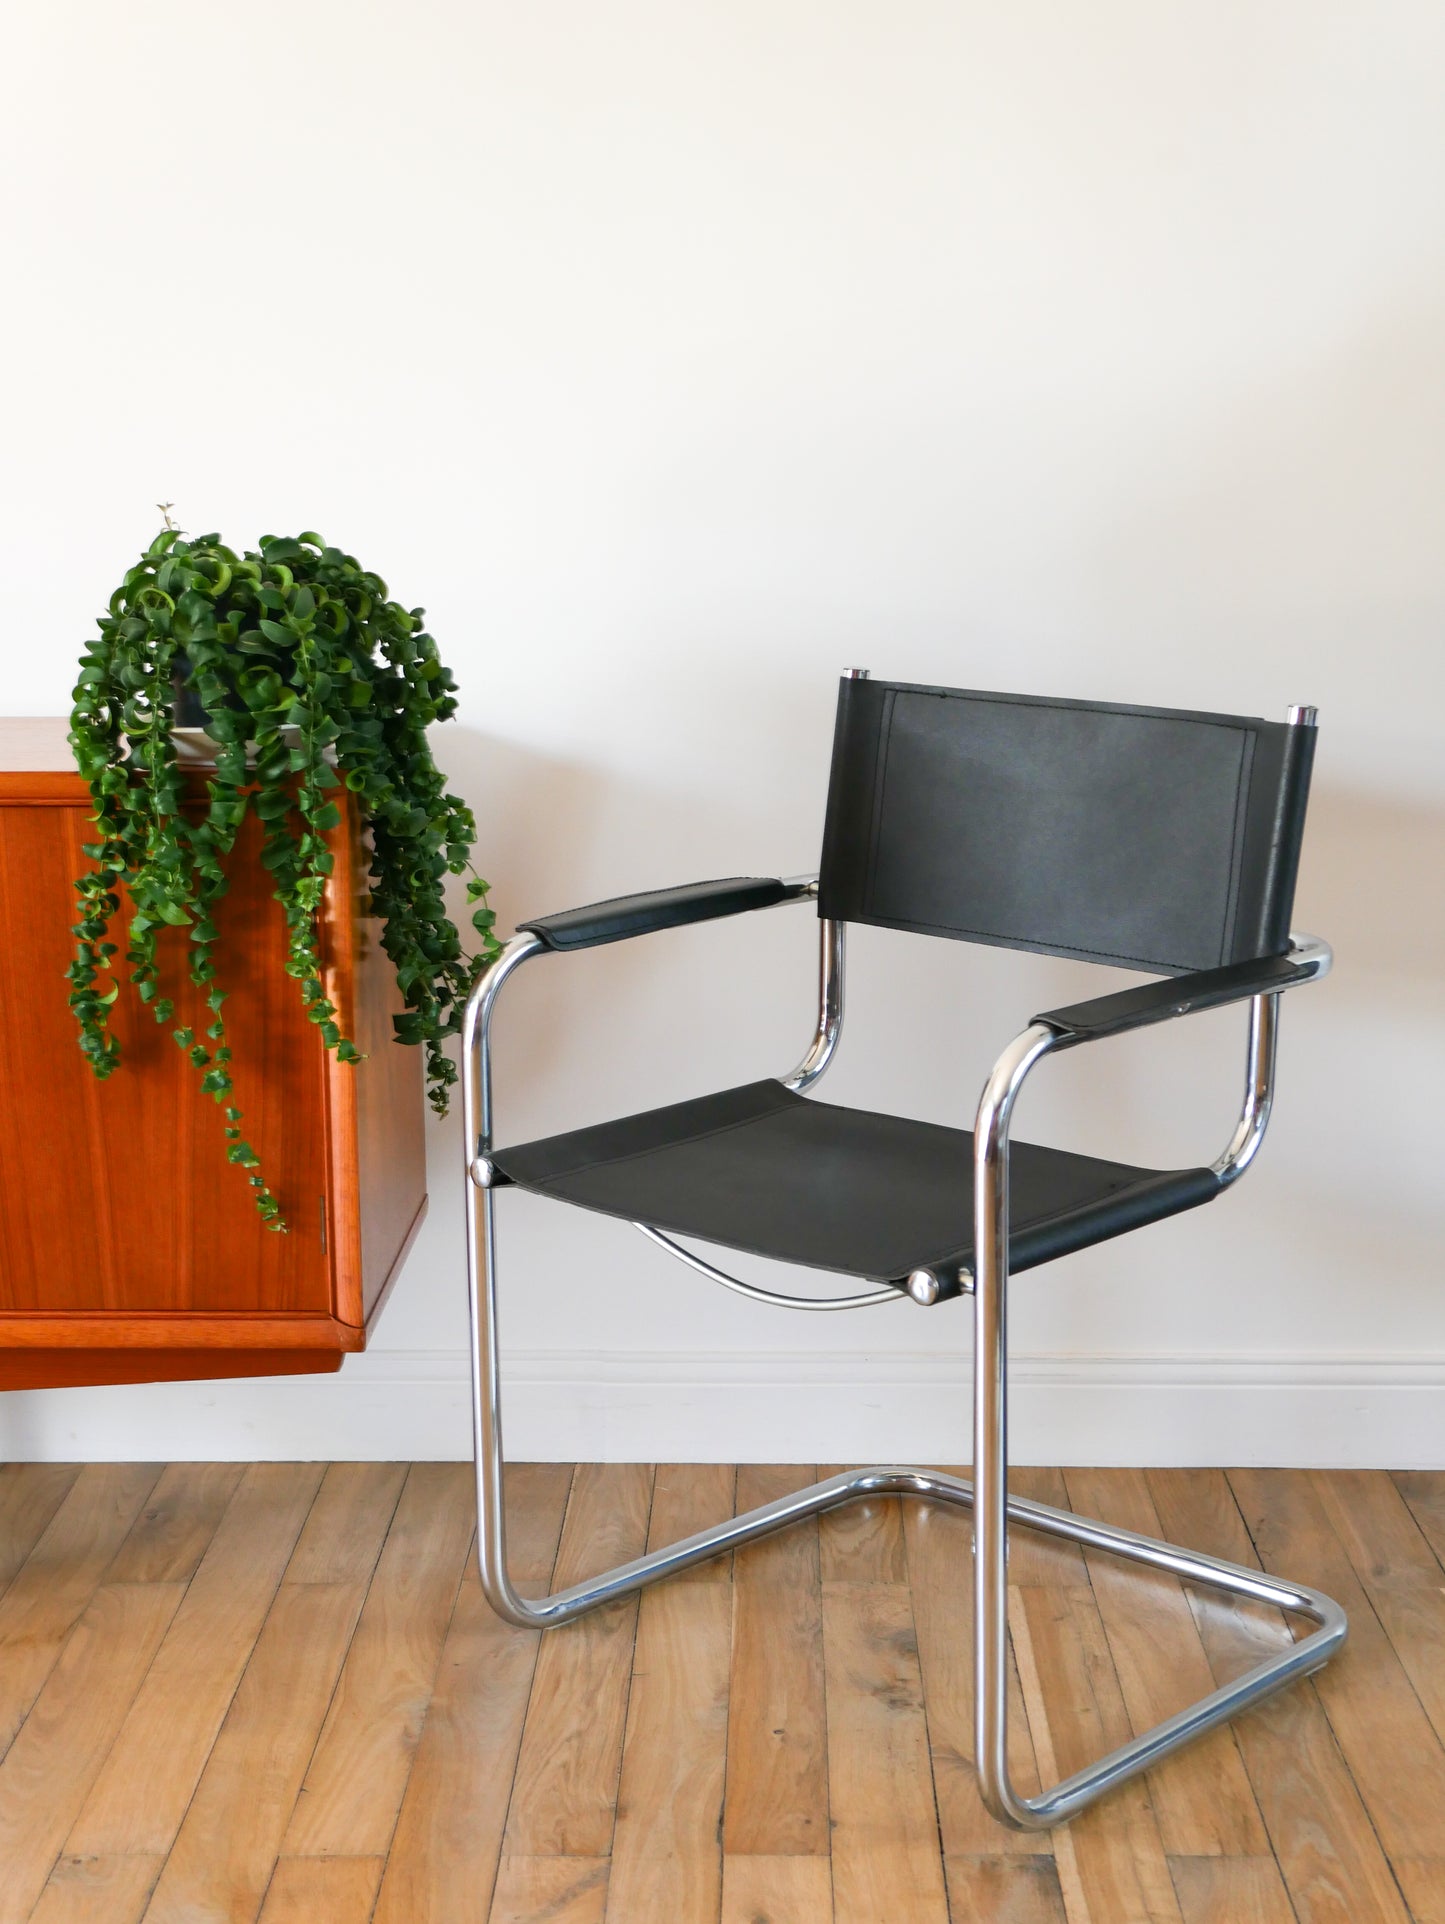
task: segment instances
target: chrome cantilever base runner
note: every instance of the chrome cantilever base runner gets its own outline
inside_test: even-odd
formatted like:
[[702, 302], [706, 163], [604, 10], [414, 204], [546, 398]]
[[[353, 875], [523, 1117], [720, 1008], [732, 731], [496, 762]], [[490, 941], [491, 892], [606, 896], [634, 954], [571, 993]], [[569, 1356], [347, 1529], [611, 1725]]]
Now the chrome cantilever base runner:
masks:
[[[486, 973], [469, 1002], [464, 1030], [463, 1091], [467, 1143], [468, 1245], [479, 1566], [484, 1595], [503, 1620], [538, 1630], [569, 1624], [585, 1613], [733, 1548], [849, 1502], [884, 1495], [925, 1498], [974, 1510], [976, 1764], [982, 1801], [998, 1820], [1015, 1828], [1039, 1831], [1067, 1821], [1103, 1794], [1285, 1685], [1322, 1667], [1347, 1637], [1347, 1618], [1337, 1603], [1313, 1589], [1032, 1501], [1007, 1496], [1006, 1341], [1008, 1125], [1014, 1101], [1030, 1069], [1054, 1044], [1048, 1028], [1032, 1024], [1000, 1058], [984, 1090], [975, 1138], [974, 1445], [976, 1484], [937, 1470], [881, 1465], [835, 1476], [545, 1598], [519, 1597], [508, 1574], [504, 1509], [494, 1196], [488, 1155], [492, 1141], [488, 1024], [496, 993], [508, 973], [541, 945], [519, 936]], [[1308, 1618], [1317, 1628], [1281, 1653], [1036, 1797], [1021, 1796], [1010, 1780], [1007, 1759], [1007, 1530], [1010, 1523], [1057, 1536]], [[1273, 1062], [1276, 995], [1258, 998], [1251, 1015], [1249, 1097], [1230, 1159], [1242, 1165], [1262, 1134]]]
[[[1018, 1829], [1046, 1829], [1071, 1818], [1105, 1792], [1154, 1764], [1182, 1745], [1326, 1662], [1346, 1636], [1346, 1619], [1339, 1606], [1319, 1592], [1028, 1500], [1009, 1498], [1009, 1521], [1119, 1555], [1310, 1618], [1320, 1627], [1279, 1656], [1255, 1668], [1034, 1799], [1020, 1795], [1003, 1772], [980, 1771], [980, 1791], [993, 1816]], [[972, 1484], [938, 1470], [879, 1465], [831, 1478], [542, 1599], [518, 1597], [506, 1569], [500, 1455], [479, 1465], [479, 1561], [484, 1592], [496, 1613], [519, 1626], [543, 1629], [569, 1624], [588, 1611], [798, 1521], [859, 1499], [886, 1495], [915, 1496], [972, 1508]], [[998, 1677], [993, 1722], [1005, 1737], [1005, 1676]]]
[[[1006, 1766], [1006, 1644], [980, 1639], [978, 1650], [978, 1768], [982, 1798], [996, 1819], [1019, 1829], [1045, 1829], [1069, 1819], [1108, 1790], [1283, 1686], [1321, 1667], [1344, 1641], [1348, 1624], [1341, 1608], [1322, 1593], [1247, 1568], [1022, 1498], [1008, 1497], [1004, 1508], [1008, 1522], [1105, 1551], [1308, 1618], [1319, 1627], [1289, 1648], [1034, 1799], [1015, 1791]], [[472, 1294], [479, 1568], [484, 1595], [501, 1618], [523, 1627], [543, 1629], [570, 1624], [588, 1611], [796, 1522], [860, 1499], [890, 1495], [916, 1497], [973, 1508], [972, 1483], [935, 1469], [880, 1465], [835, 1476], [543, 1598], [522, 1598], [514, 1588], [507, 1568], [495, 1303], [490, 1288], [481, 1296]], [[490, 1215], [491, 1195], [482, 1196], [482, 1214]]]

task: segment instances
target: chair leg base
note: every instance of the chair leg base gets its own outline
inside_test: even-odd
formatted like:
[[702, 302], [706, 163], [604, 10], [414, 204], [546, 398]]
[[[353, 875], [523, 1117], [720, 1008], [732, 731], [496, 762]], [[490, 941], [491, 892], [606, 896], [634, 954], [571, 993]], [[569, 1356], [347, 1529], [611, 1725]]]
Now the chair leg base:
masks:
[[[996, 1817], [1015, 1828], [1044, 1829], [1068, 1820], [1104, 1793], [1292, 1681], [1321, 1668], [1345, 1641], [1348, 1625], [1343, 1609], [1322, 1593], [1263, 1573], [1026, 1499], [1008, 1497], [1009, 1522], [1113, 1554], [1310, 1619], [1317, 1629], [1279, 1654], [1033, 1799], [1022, 1797], [1004, 1785], [1004, 1795], [985, 1799]], [[483, 1569], [483, 1585], [492, 1607], [508, 1620], [534, 1629], [561, 1626], [598, 1607], [791, 1524], [857, 1500], [888, 1495], [915, 1497], [973, 1508], [973, 1484], [938, 1470], [886, 1465], [856, 1470], [825, 1480], [540, 1600], [521, 1599], [496, 1565]]]

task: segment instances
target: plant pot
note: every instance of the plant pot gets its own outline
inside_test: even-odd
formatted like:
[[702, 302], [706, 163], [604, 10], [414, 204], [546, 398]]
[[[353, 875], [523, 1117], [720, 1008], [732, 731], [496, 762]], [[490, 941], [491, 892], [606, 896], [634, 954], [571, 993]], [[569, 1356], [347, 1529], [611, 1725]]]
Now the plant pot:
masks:
[[[179, 730], [203, 730], [208, 718], [198, 692], [189, 682], [191, 664], [185, 654], [176, 654], [172, 664], [172, 686], [174, 705], [173, 726]], [[231, 711], [245, 713], [245, 704], [233, 695], [224, 705]]]

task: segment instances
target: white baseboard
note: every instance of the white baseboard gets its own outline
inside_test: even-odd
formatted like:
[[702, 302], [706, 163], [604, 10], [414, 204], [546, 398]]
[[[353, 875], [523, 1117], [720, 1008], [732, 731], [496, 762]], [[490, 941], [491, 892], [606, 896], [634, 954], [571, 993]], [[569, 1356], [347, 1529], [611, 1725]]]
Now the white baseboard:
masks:
[[[508, 1456], [522, 1460], [966, 1461], [971, 1399], [966, 1355], [860, 1352], [840, 1353], [531, 1352], [514, 1355], [504, 1373]], [[1019, 1464], [1242, 1465], [1445, 1468], [1445, 1356], [1117, 1355], [1015, 1357], [1011, 1377], [1011, 1454]], [[470, 1453], [468, 1367], [460, 1353], [375, 1351], [348, 1359], [340, 1375], [15, 1392], [0, 1395], [0, 1457], [10, 1460], [461, 1459]]]

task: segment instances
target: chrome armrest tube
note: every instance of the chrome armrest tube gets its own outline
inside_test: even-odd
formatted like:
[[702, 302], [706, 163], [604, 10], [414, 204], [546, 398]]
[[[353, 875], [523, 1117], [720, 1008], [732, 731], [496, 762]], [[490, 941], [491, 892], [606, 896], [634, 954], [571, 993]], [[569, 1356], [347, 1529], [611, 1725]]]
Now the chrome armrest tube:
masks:
[[[819, 1081], [834, 1057], [841, 1034], [843, 1020], [846, 947], [846, 925], [841, 921], [819, 918], [818, 1013], [813, 1037], [799, 1064], [784, 1080], [784, 1086], [799, 1093]], [[785, 885], [800, 890], [799, 899], [817, 901], [820, 876], [816, 874], [785, 878]]]
[[1227, 1147], [1211, 1165], [1222, 1186], [1229, 1186], [1243, 1174], [1262, 1145], [1272, 1109], [1276, 1069], [1280, 995], [1276, 993], [1253, 998], [1249, 1004], [1245, 1089], [1239, 1120]]
[[[1232, 1137], [1221, 1155], [1210, 1165], [1224, 1187], [1236, 1181], [1250, 1165], [1262, 1144], [1272, 1109], [1276, 1069], [1280, 1000], [1286, 989], [1321, 979], [1331, 970], [1333, 955], [1329, 944], [1317, 936], [1297, 931], [1291, 935], [1288, 962], [1308, 972], [1281, 987], [1249, 996], [1245, 1090], [1239, 1118]], [[1036, 1026], [1054, 1026], [1057, 1046], [1066, 1047], [1107, 1039], [1110, 1035], [1129, 1033], [1134, 1026], [1101, 1029], [1095, 1034], [1060, 1029], [1052, 1017], [1040, 1017]], [[1219, 1004], [1183, 1002], [1168, 1013], [1175, 1019]]]
[[[540, 936], [528, 930], [514, 935], [473, 987], [465, 1008], [462, 1027], [463, 1083], [463, 1122], [471, 1179], [484, 1187], [492, 1181], [488, 1158], [493, 1142], [490, 1027], [494, 1005], [504, 983], [521, 963], [549, 947]], [[820, 921], [819, 1012], [814, 1038], [801, 1064], [786, 1081], [790, 1088], [803, 1088], [823, 1074], [837, 1045], [842, 1025], [844, 948], [843, 924]], [[785, 878], [782, 885], [789, 892], [773, 907], [817, 899], [818, 877], [813, 873]]]
[[490, 1026], [496, 999], [505, 981], [525, 961], [546, 948], [540, 937], [527, 931], [513, 937], [479, 979], [468, 998], [462, 1024], [462, 1086], [464, 1139], [467, 1145], [468, 1171], [472, 1180], [485, 1186], [491, 1179], [485, 1163], [493, 1144], [493, 1109], [491, 1075]]
[[[1263, 1141], [1272, 1110], [1277, 1062], [1280, 992], [1252, 997], [1249, 1005], [1244, 1096], [1236, 1128], [1226, 1148], [1211, 1166], [1224, 1188], [1237, 1181], [1253, 1161]], [[1332, 949], [1322, 938], [1300, 932], [1291, 934], [1291, 958], [1313, 966], [1314, 972], [1308, 980], [1318, 980], [1329, 973], [1333, 959]]]

